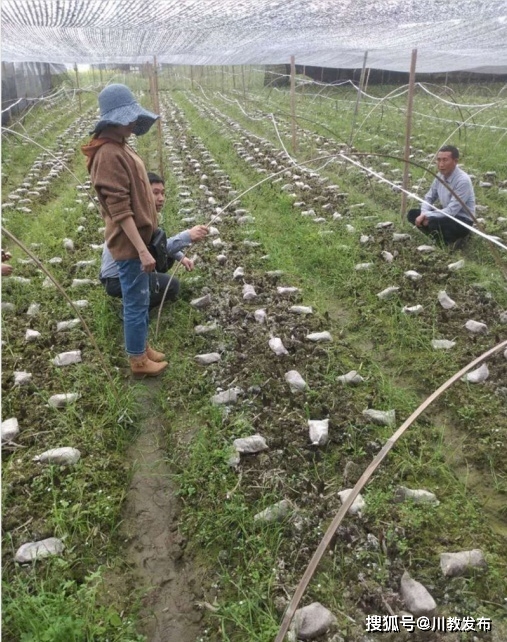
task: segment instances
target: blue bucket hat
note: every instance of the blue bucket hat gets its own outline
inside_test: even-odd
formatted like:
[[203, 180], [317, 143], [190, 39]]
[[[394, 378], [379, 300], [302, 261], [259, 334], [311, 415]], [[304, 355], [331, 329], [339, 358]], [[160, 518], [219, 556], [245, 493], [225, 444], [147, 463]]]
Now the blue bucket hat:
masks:
[[96, 134], [100, 133], [103, 129], [109, 126], [122, 125], [124, 126], [135, 121], [136, 124], [132, 132], [137, 136], [147, 133], [153, 124], [160, 116], [153, 113], [145, 109], [139, 105], [130, 89], [126, 86], [122, 84], [110, 84], [103, 89], [98, 97], [101, 118], [95, 127], [92, 133]]

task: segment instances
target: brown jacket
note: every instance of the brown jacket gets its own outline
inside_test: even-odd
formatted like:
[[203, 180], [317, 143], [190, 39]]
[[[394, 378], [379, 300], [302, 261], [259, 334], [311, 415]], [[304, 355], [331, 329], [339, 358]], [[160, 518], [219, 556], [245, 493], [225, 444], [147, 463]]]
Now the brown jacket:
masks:
[[[93, 185], [101, 200], [101, 213], [106, 224], [105, 236], [106, 244], [115, 260], [138, 258], [138, 252], [123, 231], [119, 222], [132, 215], [142, 240], [148, 245], [157, 226], [157, 213], [154, 199], [148, 177], [142, 160], [128, 146], [106, 138], [94, 138], [89, 144], [82, 147], [82, 151], [87, 157], [87, 165]], [[104, 206], [102, 200], [107, 205], [107, 212]]]

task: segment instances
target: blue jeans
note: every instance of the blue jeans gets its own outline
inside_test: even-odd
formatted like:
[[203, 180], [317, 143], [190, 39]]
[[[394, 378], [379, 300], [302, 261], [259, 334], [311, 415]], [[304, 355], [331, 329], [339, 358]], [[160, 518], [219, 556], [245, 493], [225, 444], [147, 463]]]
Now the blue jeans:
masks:
[[141, 270], [141, 261], [137, 259], [116, 261], [119, 272], [119, 276], [123, 298], [124, 329], [125, 347], [128, 356], [136, 356], [144, 354], [146, 349], [148, 333], [150, 296], [149, 282], [149, 274]]
[[[167, 274], [154, 271], [149, 273], [150, 289], [150, 310], [160, 305], [166, 288], [170, 280], [170, 284], [164, 301], [169, 302], [175, 301], [179, 292], [180, 286], [179, 280]], [[110, 277], [101, 279], [107, 294], [112, 297], [118, 298], [122, 298], [122, 291], [119, 278]]]

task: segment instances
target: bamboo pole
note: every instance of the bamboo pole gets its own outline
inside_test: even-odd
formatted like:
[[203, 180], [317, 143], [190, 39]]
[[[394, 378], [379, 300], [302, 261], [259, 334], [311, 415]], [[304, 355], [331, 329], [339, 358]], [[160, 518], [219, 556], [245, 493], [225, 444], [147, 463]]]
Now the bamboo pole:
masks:
[[194, 84], [193, 69], [193, 65], [191, 65], [190, 68], [191, 85], [191, 89], [194, 90]]
[[101, 66], [99, 66], [99, 70], [100, 82], [101, 86], [103, 83], [103, 71]]
[[[413, 102], [415, 83], [415, 75], [417, 56], [417, 49], [413, 49], [411, 59], [407, 105], [407, 116], [405, 141], [404, 158], [405, 162], [404, 165], [402, 186], [405, 191], [407, 189], [409, 176], [409, 166], [408, 162], [410, 154], [411, 130], [412, 122]], [[405, 217], [407, 205], [407, 196], [405, 192], [402, 192], [402, 199], [400, 215], [402, 219]]]
[[[162, 179], [164, 179], [164, 167], [163, 144], [163, 136], [161, 118], [157, 119], [157, 128], [158, 134], [157, 138], [158, 142], [159, 170], [159, 174]], [[157, 59], [155, 55], [153, 58], [153, 79], [154, 99], [155, 113], [160, 115], [159, 88], [158, 82]]]
[[77, 63], [74, 63], [74, 67], [76, 78], [77, 93], [78, 97], [79, 105], [79, 110], [81, 114], [82, 112], [82, 101], [80, 89], [79, 79], [79, 75]]
[[363, 64], [360, 77], [359, 85], [359, 89], [357, 93], [356, 103], [355, 105], [354, 116], [357, 116], [359, 109], [359, 105], [365, 79], [365, 74], [366, 64], [368, 56], [368, 51], [366, 50], [364, 54]]
[[364, 78], [365, 76], [366, 63], [368, 55], [368, 51], [365, 51], [362, 69], [360, 77], [359, 86], [357, 93], [356, 102], [354, 111], [352, 119], [351, 129], [349, 143], [349, 147], [352, 147], [355, 128], [356, 126], [357, 117], [359, 110], [359, 105], [360, 99], [363, 89]]
[[235, 71], [235, 67], [233, 64], [232, 68], [233, 82], [233, 89], [236, 89], [236, 78]]
[[367, 71], [366, 77], [363, 89], [363, 92], [366, 92], [368, 87], [369, 80], [371, 69], [372, 68], [368, 68]]
[[421, 404], [387, 441], [360, 478], [327, 529], [302, 578], [286, 611], [280, 628], [274, 642], [283, 642], [299, 603], [320, 561], [347, 512], [359, 493], [367, 483], [389, 452], [400, 438], [412, 424], [424, 411], [427, 407], [454, 383], [469, 371], [497, 352], [507, 347], [507, 340], [498, 344], [468, 364], [444, 383]]
[[153, 83], [153, 75], [152, 68], [150, 63], [146, 63], [145, 68], [147, 75], [148, 73], [149, 91], [150, 95], [152, 104], [152, 109], [155, 110], [154, 86]]
[[290, 96], [291, 116], [292, 138], [292, 150], [294, 154], [297, 148], [296, 131], [296, 119], [295, 96], [295, 57], [293, 54], [290, 59], [291, 70], [290, 81]]

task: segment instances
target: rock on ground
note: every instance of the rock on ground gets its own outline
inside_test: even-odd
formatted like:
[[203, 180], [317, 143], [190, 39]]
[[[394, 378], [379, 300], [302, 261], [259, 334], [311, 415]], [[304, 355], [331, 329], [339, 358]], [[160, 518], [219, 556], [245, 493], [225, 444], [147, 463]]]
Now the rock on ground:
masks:
[[[361, 512], [364, 508], [366, 504], [364, 499], [360, 493], [359, 493], [348, 510], [348, 513], [353, 515]], [[344, 504], [354, 489], [350, 488], [338, 492], [338, 495], [342, 504]]]
[[472, 550], [453, 553], [442, 553], [440, 557], [440, 564], [443, 575], [447, 577], [454, 577], [464, 575], [474, 569], [484, 569], [488, 567], [483, 552], [479, 549], [472, 549]]
[[251, 454], [263, 451], [269, 448], [265, 440], [265, 438], [260, 435], [256, 434], [249, 437], [241, 438], [234, 440], [233, 445], [235, 450], [240, 453], [245, 454]]
[[292, 392], [299, 392], [304, 390], [307, 388], [307, 384], [301, 375], [295, 370], [291, 370], [286, 373], [284, 377], [289, 385]]
[[210, 353], [197, 355], [194, 357], [195, 361], [201, 365], [208, 365], [220, 361], [221, 357], [220, 354], [215, 352], [216, 353]]
[[80, 450], [70, 447], [61, 447], [46, 451], [39, 455], [33, 457], [33, 461], [41, 463], [64, 465], [72, 465], [78, 462], [81, 456]]
[[448, 340], [442, 339], [443, 340], [434, 339], [436, 340], [432, 340], [432, 347], [435, 349], [443, 350], [447, 350], [453, 348], [456, 344], [456, 342]]
[[61, 353], [53, 359], [53, 364], [60, 367], [74, 364], [82, 362], [81, 352], [80, 350], [76, 350], [72, 351]]
[[395, 410], [383, 411], [371, 409], [363, 410], [363, 416], [367, 418], [380, 425], [385, 425], [389, 426], [394, 425], [395, 421], [396, 421]]
[[254, 521], [257, 522], [268, 523], [283, 520], [291, 512], [291, 501], [284, 499], [268, 507], [254, 516]]
[[63, 393], [61, 394], [57, 394], [50, 397], [48, 401], [49, 405], [56, 408], [61, 408], [75, 401], [79, 398], [79, 393]]
[[19, 426], [17, 418], [11, 418], [4, 420], [1, 424], [1, 441], [4, 442], [12, 441], [19, 433]]
[[489, 376], [489, 370], [487, 364], [483, 363], [479, 368], [468, 373], [462, 377], [463, 381], [471, 383], [480, 383], [486, 380]]
[[205, 296], [195, 299], [193, 299], [190, 303], [190, 305], [198, 309], [202, 309], [206, 307], [211, 304], [211, 296], [210, 294], [206, 294]]
[[403, 502], [407, 499], [411, 500], [416, 503], [425, 503], [437, 505], [440, 503], [435, 495], [429, 491], [422, 489], [411, 489], [401, 486], [396, 489], [395, 496], [395, 500], [399, 502]]
[[332, 336], [328, 331], [325, 331], [321, 332], [317, 332], [311, 333], [306, 336], [306, 339], [313, 342], [331, 342], [332, 340]]
[[64, 551], [65, 547], [62, 541], [57, 538], [52, 537], [35, 542], [29, 542], [22, 545], [17, 551], [15, 555], [15, 561], [22, 564], [55, 555], [59, 555]]
[[360, 375], [354, 369], [344, 375], [338, 376], [336, 380], [344, 384], [356, 385], [364, 381], [364, 378]]
[[309, 435], [311, 443], [316, 446], [325, 445], [328, 440], [329, 419], [322, 420], [308, 420]]
[[282, 340], [278, 337], [271, 337], [268, 343], [271, 350], [278, 356], [288, 355], [289, 353], [283, 344]]
[[304, 640], [311, 640], [326, 633], [330, 628], [336, 624], [337, 620], [335, 616], [328, 609], [318, 602], [315, 602], [296, 611], [294, 616], [292, 629], [296, 635], [297, 639]]
[[238, 397], [238, 392], [234, 389], [230, 389], [219, 393], [213, 396], [211, 401], [213, 405], [220, 405], [233, 404], [237, 403]]
[[410, 577], [409, 573], [405, 571], [401, 579], [400, 592], [407, 609], [416, 617], [425, 616], [431, 617], [435, 615], [437, 606], [433, 598], [426, 588], [420, 583]]

